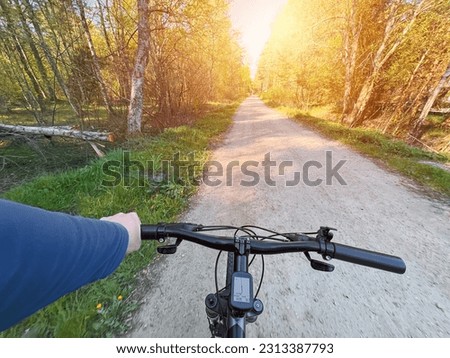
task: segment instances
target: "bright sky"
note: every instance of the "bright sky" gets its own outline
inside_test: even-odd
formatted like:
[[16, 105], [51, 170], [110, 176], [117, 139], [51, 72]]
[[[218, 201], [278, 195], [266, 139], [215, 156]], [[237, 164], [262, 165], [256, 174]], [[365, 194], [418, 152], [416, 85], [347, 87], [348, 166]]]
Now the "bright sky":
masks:
[[240, 39], [241, 44], [247, 52], [249, 65], [251, 69], [252, 77], [255, 75], [257, 68], [259, 58], [264, 46], [270, 35], [271, 31], [271, 25], [278, 13], [288, 0], [231, 0], [230, 14], [234, 29], [238, 30], [241, 34]]

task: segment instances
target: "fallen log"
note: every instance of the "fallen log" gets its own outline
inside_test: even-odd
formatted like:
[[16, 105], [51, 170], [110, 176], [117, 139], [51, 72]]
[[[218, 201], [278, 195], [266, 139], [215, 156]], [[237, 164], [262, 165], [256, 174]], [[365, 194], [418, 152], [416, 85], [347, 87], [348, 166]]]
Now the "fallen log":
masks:
[[100, 132], [86, 131], [82, 131], [65, 126], [63, 127], [54, 126], [44, 127], [37, 127], [17, 125], [10, 125], [0, 124], [0, 131], [11, 133], [28, 134], [40, 135], [49, 136], [58, 136], [69, 137], [84, 140], [92, 140], [112, 142], [114, 141], [114, 135], [111, 133]]
[[433, 108], [430, 110], [430, 114], [450, 114], [450, 108]]

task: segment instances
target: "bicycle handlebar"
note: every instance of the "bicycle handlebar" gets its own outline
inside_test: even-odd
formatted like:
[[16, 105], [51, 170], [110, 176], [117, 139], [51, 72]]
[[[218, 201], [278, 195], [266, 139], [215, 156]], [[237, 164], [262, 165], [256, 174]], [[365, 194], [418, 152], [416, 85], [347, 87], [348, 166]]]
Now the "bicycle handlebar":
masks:
[[404, 261], [399, 257], [376, 252], [340, 244], [334, 243], [335, 250], [333, 258], [339, 260], [370, 267], [392, 272], [402, 274], [406, 271], [406, 266]]
[[[398, 257], [376, 252], [322, 240], [318, 240], [287, 242], [266, 241], [250, 239], [250, 253], [257, 254], [267, 255], [298, 252], [316, 252], [324, 256], [347, 262], [379, 269], [399, 274], [403, 274], [406, 270], [406, 266], [403, 260]], [[202, 226], [194, 224], [181, 223], [178, 224], [141, 225], [141, 236], [142, 240], [158, 240], [172, 237], [196, 243], [213, 249], [227, 251], [231, 252], [235, 250], [235, 242], [229, 237], [215, 236], [198, 232]]]

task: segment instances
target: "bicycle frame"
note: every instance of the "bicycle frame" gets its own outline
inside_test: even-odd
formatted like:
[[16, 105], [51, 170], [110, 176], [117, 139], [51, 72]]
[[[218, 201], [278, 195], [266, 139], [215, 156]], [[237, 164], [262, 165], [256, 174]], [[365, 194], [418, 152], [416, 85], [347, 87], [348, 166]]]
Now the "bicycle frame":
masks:
[[[246, 311], [241, 311], [229, 309], [230, 315], [228, 315], [228, 326], [227, 336], [233, 338], [245, 338], [246, 315]], [[234, 253], [234, 272], [241, 272], [248, 273], [248, 253], [242, 255], [238, 253]], [[232, 294], [230, 289], [230, 296]], [[251, 299], [253, 300], [253, 296]]]
[[[233, 264], [232, 275], [227, 274], [227, 278], [229, 279], [224, 290], [215, 294], [212, 293], [208, 295], [205, 301], [207, 315], [210, 322], [210, 329], [213, 336], [232, 338], [245, 338], [247, 321], [253, 323], [256, 319], [258, 315], [262, 313], [263, 306], [261, 300], [255, 300], [253, 296], [253, 285], [252, 278], [248, 271], [249, 242], [248, 239], [239, 238], [235, 238], [235, 243], [236, 249], [233, 253]], [[234, 294], [232, 280], [235, 273], [243, 279], [248, 279], [248, 292], [247, 294], [250, 299], [246, 304], [250, 306], [245, 309], [234, 307], [230, 303]]]

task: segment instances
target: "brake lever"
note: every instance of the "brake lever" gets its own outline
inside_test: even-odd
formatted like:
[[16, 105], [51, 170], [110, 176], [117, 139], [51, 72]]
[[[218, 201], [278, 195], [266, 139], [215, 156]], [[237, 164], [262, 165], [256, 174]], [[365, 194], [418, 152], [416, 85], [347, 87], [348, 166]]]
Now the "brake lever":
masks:
[[175, 243], [176, 244], [170, 244], [162, 246], [157, 247], [157, 249], [158, 253], [163, 254], [172, 254], [176, 253], [178, 247], [182, 241], [183, 240], [178, 238]]
[[[176, 253], [177, 249], [177, 247], [181, 244], [182, 240], [183, 239], [177, 238], [175, 244], [169, 244], [162, 246], [157, 247], [157, 252], [161, 254], [172, 254]], [[203, 225], [201, 225], [190, 223], [184, 223], [182, 224], [184, 229], [190, 231], [200, 231], [203, 227]], [[167, 237], [162, 237], [158, 240], [160, 243], [164, 243], [168, 237], [166, 236]], [[160, 223], [160, 225], [163, 225], [163, 231], [165, 231], [165, 228], [167, 224], [163, 223]]]
[[310, 252], [304, 252], [304, 254], [310, 263], [311, 267], [315, 270], [325, 272], [333, 272], [335, 267], [332, 265], [328, 263], [312, 259], [309, 253]]

